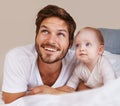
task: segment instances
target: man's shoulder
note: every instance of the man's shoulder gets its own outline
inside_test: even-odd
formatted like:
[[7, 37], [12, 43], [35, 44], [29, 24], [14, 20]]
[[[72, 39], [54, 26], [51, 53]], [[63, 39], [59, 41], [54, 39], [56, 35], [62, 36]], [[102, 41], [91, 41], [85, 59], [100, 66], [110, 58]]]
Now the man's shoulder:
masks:
[[22, 46], [11, 49], [6, 55], [6, 56], [10, 56], [20, 58], [31, 57], [36, 56], [36, 52], [34, 44], [30, 44], [28, 45]]

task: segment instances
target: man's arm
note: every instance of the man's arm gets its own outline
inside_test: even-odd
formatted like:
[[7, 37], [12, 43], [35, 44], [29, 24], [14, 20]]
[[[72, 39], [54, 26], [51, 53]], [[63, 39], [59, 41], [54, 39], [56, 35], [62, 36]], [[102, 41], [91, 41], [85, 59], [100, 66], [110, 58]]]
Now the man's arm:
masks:
[[43, 86], [37, 86], [33, 88], [29, 91], [28, 95], [41, 94], [54, 94], [52, 95], [63, 94], [72, 92], [76, 91], [72, 88], [67, 86], [65, 86], [57, 88], [52, 88], [46, 85], [41, 85]]
[[11, 103], [12, 102], [21, 97], [25, 96], [26, 94], [26, 92], [16, 93], [12, 93], [2, 92], [2, 99], [4, 100], [5, 104]]

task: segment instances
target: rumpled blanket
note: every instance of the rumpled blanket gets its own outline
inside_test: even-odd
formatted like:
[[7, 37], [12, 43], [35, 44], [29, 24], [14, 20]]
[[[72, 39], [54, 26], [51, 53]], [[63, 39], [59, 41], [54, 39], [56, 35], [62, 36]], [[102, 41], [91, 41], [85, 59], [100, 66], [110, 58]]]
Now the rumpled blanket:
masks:
[[3, 106], [120, 106], [120, 78], [117, 79], [113, 81], [113, 82], [106, 85], [102, 87], [90, 90], [76, 92], [74, 93], [70, 93], [58, 95], [52, 95], [48, 94], [40, 95], [41, 94], [37, 95], [23, 97], [9, 104]]

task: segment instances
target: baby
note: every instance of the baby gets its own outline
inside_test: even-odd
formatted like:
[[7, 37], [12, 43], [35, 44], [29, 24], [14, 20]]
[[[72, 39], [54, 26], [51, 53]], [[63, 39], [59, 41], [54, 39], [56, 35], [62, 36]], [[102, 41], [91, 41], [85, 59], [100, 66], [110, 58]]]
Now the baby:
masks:
[[79, 61], [76, 68], [71, 77], [67, 83], [66, 85], [69, 87], [73, 88], [75, 91], [81, 81], [83, 81], [85, 85], [89, 87], [90, 88], [96, 88], [106, 84], [111, 81], [115, 79], [115, 75], [113, 69], [111, 65], [104, 55], [103, 56], [104, 48], [104, 41], [103, 37], [101, 33], [98, 29], [90, 27], [86, 27], [82, 29], [77, 33], [77, 34], [75, 38], [75, 42], [76, 50], [75, 49], [76, 56]]

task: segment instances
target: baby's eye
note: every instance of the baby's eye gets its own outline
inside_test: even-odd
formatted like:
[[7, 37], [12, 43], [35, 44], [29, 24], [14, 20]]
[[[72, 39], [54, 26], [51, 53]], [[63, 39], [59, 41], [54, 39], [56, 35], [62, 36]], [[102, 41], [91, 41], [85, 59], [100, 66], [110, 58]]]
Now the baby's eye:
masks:
[[86, 46], [90, 46], [92, 44], [88, 42], [87, 41]]
[[79, 44], [74, 45], [76, 46], [76, 48], [80, 46]]

